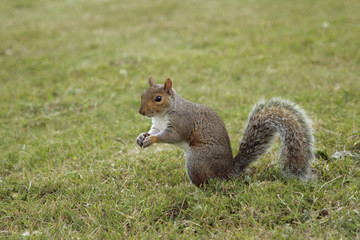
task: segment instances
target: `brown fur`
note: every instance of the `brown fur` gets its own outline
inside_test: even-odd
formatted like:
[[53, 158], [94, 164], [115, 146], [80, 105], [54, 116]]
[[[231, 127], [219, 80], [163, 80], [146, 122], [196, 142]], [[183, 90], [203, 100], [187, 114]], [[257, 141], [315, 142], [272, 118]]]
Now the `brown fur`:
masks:
[[[165, 143], [187, 145], [184, 149], [186, 156], [186, 166], [189, 179], [197, 186], [204, 184], [211, 178], [225, 178], [238, 175], [250, 164], [254, 161], [268, 149], [276, 132], [280, 134], [281, 145], [280, 150], [280, 159], [284, 173], [304, 179], [309, 175], [310, 163], [313, 158], [313, 140], [311, 124], [303, 110], [294, 104], [282, 99], [272, 99], [267, 104], [261, 103], [255, 106], [249, 117], [240, 145], [238, 154], [233, 159], [229, 138], [224, 123], [216, 112], [205, 106], [190, 102], [180, 97], [172, 87], [171, 79], [167, 79], [164, 85], [155, 84], [154, 80], [150, 77], [149, 82], [150, 87], [144, 92], [141, 98], [141, 105], [139, 111], [143, 115], [157, 119], [153, 124], [150, 133], [143, 133], [136, 139], [140, 147], [147, 147], [154, 143]], [[160, 95], [163, 99], [158, 102], [154, 100]]]
[[[151, 115], [157, 114], [161, 112], [168, 107], [169, 107], [170, 103], [169, 99], [167, 97], [165, 90], [160, 90], [155, 87], [157, 86], [153, 86], [148, 89], [147, 94], [144, 93], [142, 96], [141, 105], [139, 111], [139, 113], [146, 116]], [[162, 101], [160, 102], [156, 102], [155, 99], [158, 95], [162, 97]], [[148, 94], [151, 93], [151, 95]]]
[[159, 142], [159, 138], [156, 136], [150, 136], [150, 142], [151, 144]]
[[190, 147], [197, 147], [201, 145], [202, 140], [199, 133], [198, 133], [196, 129], [195, 129], [193, 130], [192, 130], [189, 136], [188, 141]]

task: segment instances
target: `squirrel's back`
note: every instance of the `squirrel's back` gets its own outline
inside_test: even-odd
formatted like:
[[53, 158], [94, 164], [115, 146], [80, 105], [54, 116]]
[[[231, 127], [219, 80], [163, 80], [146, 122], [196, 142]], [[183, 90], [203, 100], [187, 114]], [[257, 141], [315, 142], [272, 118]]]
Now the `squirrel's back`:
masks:
[[177, 131], [185, 137], [190, 147], [197, 147], [207, 145], [215, 147], [216, 146], [224, 147], [228, 150], [231, 150], [229, 138], [224, 124], [220, 116], [214, 110], [207, 106], [189, 101], [182, 98], [178, 95], [176, 95], [176, 104], [173, 110], [168, 112], [169, 124], [169, 128], [173, 127]]

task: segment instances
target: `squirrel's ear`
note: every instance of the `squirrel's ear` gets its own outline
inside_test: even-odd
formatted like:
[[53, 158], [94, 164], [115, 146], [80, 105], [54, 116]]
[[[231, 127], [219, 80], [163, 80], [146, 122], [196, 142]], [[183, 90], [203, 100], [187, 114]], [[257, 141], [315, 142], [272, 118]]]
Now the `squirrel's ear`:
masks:
[[152, 77], [149, 78], [149, 83], [150, 87], [156, 85]]
[[171, 82], [170, 78], [168, 78], [165, 83], [164, 85], [164, 89], [168, 95], [172, 95], [172, 80]]

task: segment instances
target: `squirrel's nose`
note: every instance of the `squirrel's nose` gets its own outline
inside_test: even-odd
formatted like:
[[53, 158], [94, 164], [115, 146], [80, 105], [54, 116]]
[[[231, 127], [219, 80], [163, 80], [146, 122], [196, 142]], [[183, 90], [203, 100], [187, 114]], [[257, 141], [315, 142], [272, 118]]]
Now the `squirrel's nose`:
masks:
[[139, 113], [142, 115], [145, 115], [145, 110], [139, 109]]

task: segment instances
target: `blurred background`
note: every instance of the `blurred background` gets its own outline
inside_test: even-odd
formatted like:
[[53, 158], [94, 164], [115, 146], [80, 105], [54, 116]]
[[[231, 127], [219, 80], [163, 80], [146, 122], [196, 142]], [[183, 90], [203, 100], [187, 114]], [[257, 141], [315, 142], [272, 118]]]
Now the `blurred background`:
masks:
[[34, 1], [9, 0], [1, 2], [0, 26], [1, 136], [2, 154], [17, 155], [17, 149], [34, 144], [41, 149], [47, 142], [69, 143], [73, 139], [99, 137], [106, 143], [110, 139], [120, 139], [123, 144], [132, 146], [139, 131], [145, 131], [151, 124], [137, 113], [141, 94], [147, 87], [147, 79], [151, 76], [161, 84], [168, 76], [173, 80], [175, 88], [184, 98], [214, 107], [226, 121], [232, 140], [237, 141], [252, 105], [260, 99], [280, 96], [297, 102], [308, 110], [316, 125], [317, 137], [326, 138], [327, 144], [339, 148], [358, 141], [358, 137], [352, 137], [358, 132], [359, 120], [359, 28], [358, 1], [300, 1], [196, 1], [80, 1]]

